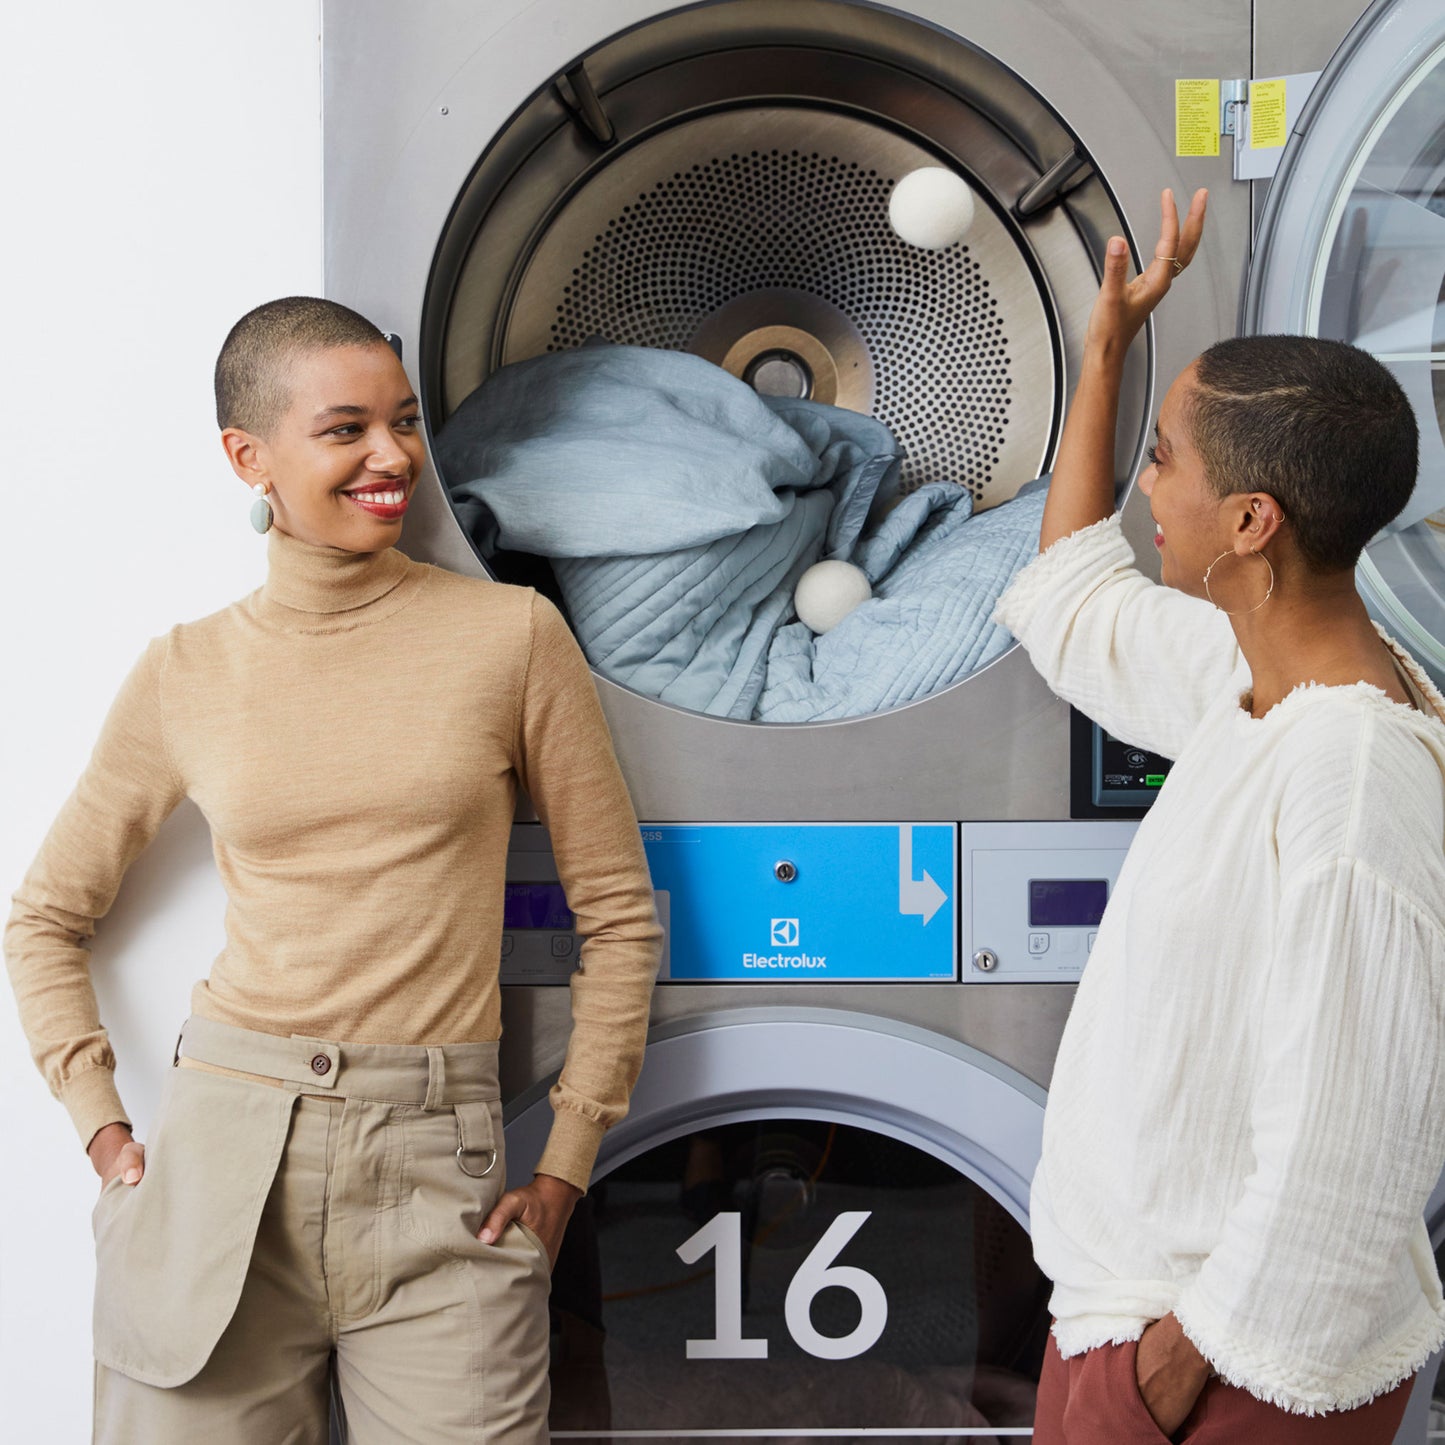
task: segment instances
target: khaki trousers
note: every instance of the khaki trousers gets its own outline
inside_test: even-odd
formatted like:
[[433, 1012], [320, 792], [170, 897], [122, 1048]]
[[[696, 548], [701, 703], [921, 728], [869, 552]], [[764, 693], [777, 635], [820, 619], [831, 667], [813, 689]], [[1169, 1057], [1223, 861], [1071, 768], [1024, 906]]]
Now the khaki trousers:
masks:
[[1391, 1445], [1405, 1413], [1413, 1381], [1409, 1380], [1357, 1409], [1307, 1416], [1285, 1412], [1218, 1378], [1209, 1380], [1189, 1417], [1172, 1437], [1164, 1435], [1146, 1409], [1138, 1388], [1136, 1368], [1137, 1342], [1101, 1346], [1064, 1361], [1050, 1335], [1038, 1390], [1033, 1445], [1169, 1445], [1169, 1441], [1201, 1445]]
[[505, 1187], [495, 1044], [402, 1048], [267, 1036], [192, 1018], [185, 1027], [150, 1140], [141, 1184], [108, 1183], [93, 1214], [97, 1250], [95, 1441], [110, 1445], [327, 1445], [329, 1384], [333, 1370], [351, 1445], [446, 1442], [534, 1445], [547, 1440], [548, 1261], [536, 1236], [514, 1224], [495, 1245], [481, 1245], [475, 1233]]

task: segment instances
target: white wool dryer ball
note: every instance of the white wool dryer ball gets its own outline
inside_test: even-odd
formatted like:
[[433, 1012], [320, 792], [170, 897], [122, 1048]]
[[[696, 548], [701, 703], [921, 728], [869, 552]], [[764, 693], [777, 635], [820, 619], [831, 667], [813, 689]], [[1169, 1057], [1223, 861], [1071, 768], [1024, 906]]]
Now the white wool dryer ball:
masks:
[[931, 250], [942, 250], [961, 240], [973, 223], [975, 208], [974, 196], [966, 182], [952, 171], [939, 167], [923, 167], [905, 176], [895, 185], [889, 200], [890, 222], [895, 233], [908, 244]]
[[825, 633], [839, 623], [859, 604], [871, 598], [872, 590], [866, 574], [855, 565], [843, 561], [831, 560], [817, 563], [804, 572], [796, 587], [794, 601], [798, 618], [815, 634]]

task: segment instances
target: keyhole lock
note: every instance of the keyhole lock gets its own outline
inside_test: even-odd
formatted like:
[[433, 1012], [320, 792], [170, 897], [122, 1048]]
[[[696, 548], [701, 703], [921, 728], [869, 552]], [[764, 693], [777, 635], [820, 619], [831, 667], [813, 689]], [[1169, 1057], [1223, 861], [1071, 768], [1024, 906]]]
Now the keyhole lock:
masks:
[[796, 865], [789, 860], [780, 860], [774, 864], [774, 873], [776, 878], [783, 883], [790, 883], [796, 879], [798, 872]]
[[991, 949], [981, 949], [973, 955], [973, 964], [979, 971], [990, 972], [997, 968], [999, 961], [997, 956]]

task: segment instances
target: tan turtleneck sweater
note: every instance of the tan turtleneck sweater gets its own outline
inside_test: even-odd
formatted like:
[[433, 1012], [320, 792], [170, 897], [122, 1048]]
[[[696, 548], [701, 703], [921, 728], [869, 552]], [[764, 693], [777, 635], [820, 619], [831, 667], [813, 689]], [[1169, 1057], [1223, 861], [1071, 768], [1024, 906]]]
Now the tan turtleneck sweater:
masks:
[[555, 1122], [539, 1169], [585, 1188], [603, 1131], [623, 1115], [640, 1063], [661, 937], [640, 836], [586, 663], [556, 609], [530, 590], [471, 579], [413, 562], [394, 549], [366, 555], [312, 546], [273, 530], [266, 585], [218, 614], [175, 628], [148, 646], [117, 696], [90, 761], [17, 892], [5, 939], [7, 961], [33, 1056], [87, 1143], [104, 1124], [127, 1119], [114, 1085], [114, 1057], [97, 1013], [86, 942], [114, 899], [124, 872], [186, 795], [207, 817], [228, 902], [225, 947], [192, 997], [197, 1015], [260, 1032], [369, 1043], [432, 1044], [493, 1040], [500, 1036], [499, 966], [505, 863], [519, 782], [549, 830], [560, 875], [584, 942], [572, 989], [574, 1032], [553, 1101]]

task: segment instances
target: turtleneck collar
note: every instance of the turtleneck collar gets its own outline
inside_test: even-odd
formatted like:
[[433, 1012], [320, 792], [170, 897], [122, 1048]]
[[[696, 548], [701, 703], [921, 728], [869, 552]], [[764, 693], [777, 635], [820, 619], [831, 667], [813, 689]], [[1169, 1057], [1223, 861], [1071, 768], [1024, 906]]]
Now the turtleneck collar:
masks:
[[256, 599], [262, 608], [277, 619], [308, 630], [353, 625], [363, 620], [361, 613], [397, 593], [410, 574], [424, 572], [393, 547], [376, 553], [358, 553], [307, 543], [273, 528], [268, 537], [268, 576]]

